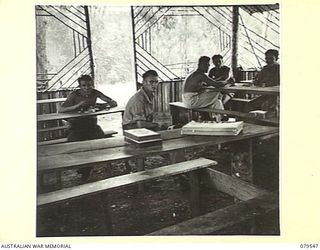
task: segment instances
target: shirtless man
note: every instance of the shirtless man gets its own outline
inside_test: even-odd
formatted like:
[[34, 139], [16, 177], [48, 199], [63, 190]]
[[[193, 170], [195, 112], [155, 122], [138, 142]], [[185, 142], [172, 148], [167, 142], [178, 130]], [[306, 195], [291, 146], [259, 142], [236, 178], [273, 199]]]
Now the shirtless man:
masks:
[[203, 56], [199, 58], [198, 64], [198, 68], [187, 77], [184, 82], [183, 87], [182, 99], [184, 103], [188, 105], [192, 108], [205, 108], [220, 109], [224, 109], [224, 107], [221, 99], [223, 95], [219, 92], [209, 91], [203, 89], [204, 86], [222, 87], [226, 85], [227, 83], [223, 81], [216, 81], [206, 75], [208, 71], [210, 64], [210, 58], [206, 56]]
[[[58, 112], [76, 112], [82, 110], [87, 110], [96, 105], [97, 98], [99, 98], [105, 102], [111, 107], [117, 107], [117, 102], [105, 95], [101, 92], [95, 89], [93, 85], [93, 80], [90, 75], [82, 75], [78, 80], [79, 85], [79, 89], [77, 89], [70, 94], [60, 108]], [[89, 117], [76, 118], [68, 120], [70, 126], [68, 130], [68, 142], [88, 140], [104, 138], [105, 134], [99, 125], [97, 124], [97, 120], [96, 116], [87, 116]], [[85, 181], [89, 179], [92, 167], [85, 167], [78, 170], [78, 172], [81, 176], [82, 180]]]

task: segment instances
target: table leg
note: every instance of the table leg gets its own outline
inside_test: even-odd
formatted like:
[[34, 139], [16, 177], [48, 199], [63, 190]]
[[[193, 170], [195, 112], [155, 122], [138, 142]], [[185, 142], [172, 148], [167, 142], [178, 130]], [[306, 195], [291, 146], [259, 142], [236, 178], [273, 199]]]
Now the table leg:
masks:
[[248, 147], [248, 165], [249, 171], [251, 174], [251, 178], [250, 183], [253, 183], [254, 177], [253, 160], [253, 141], [254, 140], [250, 139], [248, 141], [249, 146]]
[[169, 155], [170, 164], [173, 164], [184, 161], [185, 159], [185, 154], [184, 150], [178, 150], [176, 151], [170, 152]]
[[[136, 164], [137, 170], [138, 172], [146, 170], [145, 169], [144, 162], [144, 158], [137, 158], [136, 160]], [[143, 183], [139, 183], [138, 186], [138, 191], [140, 192], [144, 192], [145, 188], [144, 190], [144, 185]]]
[[172, 118], [172, 124], [174, 125], [178, 125], [179, 123], [179, 111], [176, 107], [170, 106], [170, 111]]

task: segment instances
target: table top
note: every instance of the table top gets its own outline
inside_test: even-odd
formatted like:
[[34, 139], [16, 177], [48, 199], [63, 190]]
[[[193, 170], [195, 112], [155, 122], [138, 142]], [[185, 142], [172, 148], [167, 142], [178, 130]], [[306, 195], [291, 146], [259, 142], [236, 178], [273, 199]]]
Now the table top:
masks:
[[235, 85], [233, 86], [228, 86], [221, 88], [217, 88], [209, 86], [204, 88], [208, 90], [223, 92], [226, 93], [233, 93], [238, 92], [255, 94], [268, 95], [279, 95], [280, 93], [280, 86], [263, 87], [253, 86], [247, 84], [241, 83], [235, 83]]
[[263, 126], [245, 123], [243, 131], [237, 136], [182, 136], [179, 130], [161, 132], [163, 140], [162, 145], [158, 145], [144, 148], [139, 148], [125, 142], [123, 137], [119, 137], [112, 140], [112, 138], [101, 139], [90, 142], [86, 141], [74, 143], [66, 143], [63, 145], [52, 145], [41, 148], [39, 146], [38, 163], [38, 171], [49, 171], [55, 169], [75, 168], [78, 166], [93, 163], [98, 163], [103, 162], [107, 163], [112, 161], [139, 158], [164, 153], [169, 153], [174, 151], [196, 147], [215, 145], [235, 141], [259, 137], [261, 136], [279, 133], [279, 128]]
[[37, 104], [41, 104], [54, 103], [64, 102], [67, 98], [54, 98], [50, 99], [47, 99], [37, 100]]
[[37, 121], [39, 122], [57, 120], [64, 119], [77, 118], [91, 116], [101, 115], [115, 113], [124, 111], [124, 108], [120, 107], [114, 107], [116, 108], [111, 108], [108, 110], [103, 110], [94, 112], [88, 111], [90, 112], [84, 112], [78, 113], [78, 112], [58, 113], [54, 113], [37, 115]]

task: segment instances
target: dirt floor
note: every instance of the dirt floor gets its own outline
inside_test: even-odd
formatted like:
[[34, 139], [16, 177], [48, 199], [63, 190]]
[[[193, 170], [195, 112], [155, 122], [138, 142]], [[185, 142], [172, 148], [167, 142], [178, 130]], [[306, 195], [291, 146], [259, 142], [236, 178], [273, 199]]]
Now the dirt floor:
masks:
[[[139, 191], [138, 186], [133, 186], [122, 188], [106, 193], [66, 202], [56, 205], [50, 205], [42, 207], [37, 210], [37, 236], [74, 236], [97, 235], [143, 235], [191, 218], [190, 199], [190, 188], [187, 174], [182, 177], [173, 177], [149, 182], [144, 185], [144, 191]], [[254, 169], [252, 178], [255, 185], [273, 192], [277, 193], [279, 188], [279, 156], [278, 137], [260, 141], [255, 141], [253, 147], [253, 161]], [[215, 168], [227, 174], [231, 174], [232, 165], [246, 166], [245, 155], [236, 159], [233, 155], [234, 151], [246, 151], [247, 142], [217, 147], [199, 148], [195, 150], [185, 152], [187, 160], [202, 157], [215, 160], [219, 163]], [[234, 198], [211, 188], [201, 183], [200, 188], [200, 210], [202, 214], [233, 204]], [[46, 174], [43, 180], [45, 185], [39, 189], [39, 193], [47, 192], [59, 189], [82, 184], [81, 175], [75, 170], [62, 171], [62, 182], [58, 183], [55, 174]], [[106, 171], [103, 164], [95, 164], [88, 182], [92, 182], [113, 176], [125, 174], [126, 170], [125, 162], [120, 161], [111, 164], [111, 171]], [[257, 229], [254, 234], [269, 235], [279, 235], [279, 225], [278, 214], [272, 214], [256, 220]], [[117, 136], [122, 135], [121, 123], [119, 122], [121, 118], [120, 114], [99, 117], [99, 125], [106, 130], [114, 130], [118, 132]], [[146, 157], [145, 164], [147, 169], [162, 166], [169, 164], [168, 160], [162, 156]], [[250, 226], [242, 224], [220, 233], [237, 235], [250, 234]], [[135, 162], [129, 161], [132, 171], [136, 171]]]

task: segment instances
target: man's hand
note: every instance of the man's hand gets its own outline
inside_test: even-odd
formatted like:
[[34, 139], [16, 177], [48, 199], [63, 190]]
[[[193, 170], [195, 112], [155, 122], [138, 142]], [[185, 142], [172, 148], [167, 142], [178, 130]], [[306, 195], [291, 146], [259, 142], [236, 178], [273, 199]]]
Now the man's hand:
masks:
[[113, 107], [117, 107], [118, 106], [116, 101], [112, 100], [108, 102], [109, 106], [112, 108]]
[[76, 105], [77, 108], [82, 107], [80, 106], [85, 106], [87, 102], [87, 101], [84, 100], [82, 101], [77, 104]]

